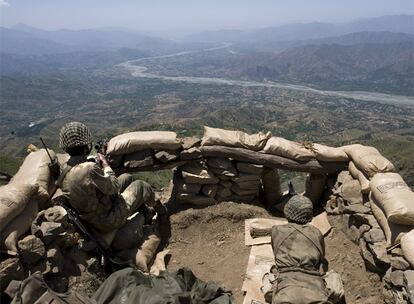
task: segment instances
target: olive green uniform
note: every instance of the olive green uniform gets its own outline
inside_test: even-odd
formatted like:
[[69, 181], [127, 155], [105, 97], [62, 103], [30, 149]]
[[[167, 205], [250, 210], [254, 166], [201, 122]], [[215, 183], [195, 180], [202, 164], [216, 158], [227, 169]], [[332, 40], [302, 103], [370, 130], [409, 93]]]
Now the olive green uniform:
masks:
[[275, 262], [278, 275], [276, 292], [273, 296], [273, 304], [309, 304], [332, 303], [328, 301], [329, 293], [321, 276], [319, 270], [324, 257], [324, 241], [323, 236], [319, 230], [313, 226], [306, 224], [289, 223], [284, 225], [274, 226], [272, 230], [272, 246], [275, 258]]
[[66, 164], [62, 166], [63, 170], [68, 164], [71, 168], [66, 174], [61, 184], [61, 189], [70, 204], [78, 213], [81, 219], [92, 226], [96, 230], [103, 233], [112, 231], [119, 228], [125, 224], [129, 216], [135, 213], [142, 205], [153, 206], [155, 202], [154, 193], [150, 185], [143, 181], [133, 181], [129, 175], [121, 175], [118, 179], [110, 167], [106, 167], [103, 171], [96, 163], [87, 161], [85, 156], [78, 156], [70, 158]]

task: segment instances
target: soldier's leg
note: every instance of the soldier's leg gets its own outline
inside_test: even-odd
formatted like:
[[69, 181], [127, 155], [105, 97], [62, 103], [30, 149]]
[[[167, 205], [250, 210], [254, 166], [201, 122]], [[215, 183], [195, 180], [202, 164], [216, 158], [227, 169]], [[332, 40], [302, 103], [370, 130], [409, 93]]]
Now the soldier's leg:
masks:
[[121, 194], [129, 208], [129, 214], [131, 215], [140, 209], [141, 206], [146, 206], [153, 207], [155, 204], [155, 195], [151, 185], [145, 182], [140, 180], [136, 180], [129, 185]]
[[125, 190], [134, 180], [134, 179], [131, 174], [125, 173], [123, 174], [122, 174], [117, 178], [119, 183], [120, 183], [120, 191], [121, 193], [125, 191]]

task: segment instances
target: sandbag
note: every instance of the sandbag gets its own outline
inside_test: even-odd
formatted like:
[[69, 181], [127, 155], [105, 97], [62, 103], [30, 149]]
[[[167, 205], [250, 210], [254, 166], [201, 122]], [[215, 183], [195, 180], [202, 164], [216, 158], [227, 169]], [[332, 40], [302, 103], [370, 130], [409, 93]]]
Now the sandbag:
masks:
[[6, 248], [10, 254], [17, 254], [17, 242], [20, 237], [30, 229], [33, 220], [35, 219], [38, 212], [38, 203], [32, 199], [26, 206], [23, 211], [10, 222], [1, 234], [2, 238], [2, 247]]
[[126, 154], [147, 149], [160, 150], [175, 150], [181, 148], [181, 142], [177, 139], [177, 135], [175, 132], [167, 131], [136, 131], [138, 132], [133, 132], [122, 134], [112, 138], [108, 143], [106, 154], [111, 155], [117, 155]]
[[323, 174], [308, 174], [306, 179], [304, 196], [308, 197], [312, 202], [315, 205], [320, 201], [322, 197], [324, 192], [327, 179], [327, 176]]
[[70, 155], [66, 153], [57, 153], [56, 156], [58, 162], [61, 167], [65, 164], [67, 163], [70, 158]]
[[273, 169], [265, 167], [262, 174], [263, 196], [264, 196], [265, 205], [269, 208], [277, 204], [281, 201], [283, 194], [281, 190], [280, 179], [277, 169]]
[[138, 269], [144, 272], [148, 272], [150, 268], [150, 264], [152, 260], [155, 256], [157, 252], [158, 247], [161, 241], [157, 228], [152, 226], [146, 226], [144, 229], [144, 238], [141, 244], [134, 249], [126, 250], [121, 251], [117, 253], [117, 256], [124, 260], [132, 260], [135, 264]]
[[364, 146], [360, 144], [351, 145], [345, 146], [343, 148], [347, 154], [349, 156], [356, 166], [359, 169], [367, 176], [371, 178], [377, 173], [395, 172], [394, 166], [389, 160], [382, 156], [376, 148], [368, 146]]
[[375, 203], [374, 203], [371, 198], [370, 202], [370, 206], [373, 214], [379, 225], [383, 231], [386, 239], [387, 246], [395, 245], [394, 244], [399, 242], [404, 234], [408, 232], [412, 229], [412, 226], [405, 225], [401, 225], [389, 222], [388, 221], [382, 209]]
[[267, 141], [271, 136], [270, 132], [265, 133], [259, 132], [260, 133], [250, 135], [244, 132], [240, 131], [224, 130], [225, 129], [213, 128], [204, 126], [204, 134], [201, 145], [204, 146], [219, 145], [223, 146], [236, 147], [244, 148], [252, 150], [257, 151], [261, 150], [265, 145]]
[[414, 229], [412, 229], [412, 230], [403, 236], [401, 240], [401, 246], [405, 259], [410, 263], [413, 268], [414, 266]]
[[309, 150], [303, 145], [299, 143], [292, 141], [279, 137], [271, 137], [267, 142], [263, 150], [266, 153], [280, 156], [296, 160], [300, 160], [304, 161], [316, 158], [313, 152]]
[[[36, 184], [39, 186], [38, 191], [38, 196], [39, 200], [44, 201], [49, 198], [49, 191], [52, 177], [51, 176], [49, 167], [50, 161], [49, 157], [45, 149], [42, 149], [35, 152], [29, 153], [20, 167], [18, 171], [13, 177], [10, 182], [12, 184], [19, 184], [17, 185], [26, 184], [34, 185]], [[53, 151], [49, 149], [49, 152], [53, 160], [57, 159]]]
[[363, 203], [363, 197], [360, 184], [358, 180], [354, 179], [348, 171], [344, 171], [344, 173], [341, 172], [340, 177], [338, 174], [338, 183], [341, 179], [341, 184], [338, 189], [338, 193], [342, 198], [348, 205], [361, 204]]
[[348, 169], [353, 178], [358, 180], [361, 186], [361, 192], [365, 194], [369, 193], [370, 192], [370, 188], [369, 181], [366, 177], [355, 165], [351, 160], [349, 163]]
[[398, 224], [407, 225], [414, 225], [414, 194], [398, 173], [378, 173], [370, 180], [370, 186], [372, 193], [372, 198], [384, 211], [387, 217], [388, 221]]
[[145, 272], [149, 271], [150, 265], [150, 263], [155, 256], [157, 252], [158, 247], [161, 242], [160, 236], [159, 236], [157, 232], [151, 232], [142, 244], [136, 253], [135, 258], [135, 263], [138, 269], [139, 269]]
[[29, 201], [38, 190], [38, 185], [22, 184], [8, 184], [0, 187], [0, 232], [2, 232], [7, 225], [19, 214], [23, 211]]
[[314, 154], [316, 159], [322, 161], [348, 161], [349, 159], [348, 155], [344, 151], [343, 147], [331, 147], [316, 143], [315, 142], [312, 146], [313, 150], [313, 154]]

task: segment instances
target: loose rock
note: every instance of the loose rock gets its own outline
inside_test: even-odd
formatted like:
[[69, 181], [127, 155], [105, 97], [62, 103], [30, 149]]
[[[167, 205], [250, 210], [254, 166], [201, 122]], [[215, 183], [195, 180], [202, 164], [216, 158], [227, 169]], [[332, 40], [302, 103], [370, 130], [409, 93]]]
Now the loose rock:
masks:
[[160, 161], [160, 162], [165, 163], [178, 159], [179, 155], [179, 152], [175, 150], [170, 150], [168, 151], [160, 151], [155, 154], [155, 158]]
[[55, 206], [45, 210], [44, 215], [45, 220], [49, 222], [64, 223], [68, 222], [67, 221], [67, 212], [63, 207], [59, 206]]
[[25, 277], [25, 273], [19, 259], [17, 258], [11, 258], [5, 260], [0, 263], [0, 293], [3, 293], [4, 290], [12, 280], [23, 280]]
[[212, 198], [216, 196], [217, 190], [218, 189], [217, 185], [204, 185], [202, 188], [202, 193], [207, 196]]
[[28, 265], [36, 263], [36, 262], [45, 257], [46, 250], [45, 249], [44, 243], [37, 237], [33, 235], [29, 235], [22, 239], [23, 240], [18, 241], [18, 247], [20, 255], [20, 258], [23, 263]]
[[385, 242], [385, 236], [382, 230], [378, 228], [375, 228], [370, 230], [364, 234], [364, 238], [367, 242], [372, 244], [374, 243], [381, 242]]
[[198, 159], [202, 157], [202, 154], [199, 148], [195, 147], [193, 147], [187, 150], [184, 150], [180, 152], [180, 159], [185, 160], [187, 160]]
[[403, 276], [404, 286], [409, 299], [411, 303], [414, 303], [414, 270], [409, 270], [405, 271]]
[[62, 223], [48, 222], [42, 222], [40, 228], [41, 234], [42, 232], [42, 236], [41, 238], [45, 245], [47, 245], [54, 241], [60, 234], [65, 232], [65, 228], [63, 227]]
[[249, 174], [261, 175], [263, 171], [263, 167], [264, 166], [255, 164], [240, 162], [239, 161], [236, 165], [237, 170], [238, 170], [241, 172]]
[[196, 137], [186, 137], [181, 140], [182, 146], [183, 149], [186, 150], [199, 145], [201, 143], [201, 139]]
[[390, 262], [393, 269], [400, 270], [405, 270], [409, 268], [410, 266], [410, 264], [402, 257], [396, 256], [394, 256], [390, 258]]
[[150, 150], [142, 150], [144, 151], [139, 151], [135, 153], [126, 155], [124, 161], [124, 166], [128, 168], [136, 168], [149, 166], [154, 164], [154, 162], [152, 156], [152, 151]]
[[343, 208], [345, 213], [356, 214], [354, 213], [367, 214], [371, 212], [371, 211], [369, 208], [361, 204], [353, 204], [355, 205], [351, 205], [345, 206], [344, 204]]

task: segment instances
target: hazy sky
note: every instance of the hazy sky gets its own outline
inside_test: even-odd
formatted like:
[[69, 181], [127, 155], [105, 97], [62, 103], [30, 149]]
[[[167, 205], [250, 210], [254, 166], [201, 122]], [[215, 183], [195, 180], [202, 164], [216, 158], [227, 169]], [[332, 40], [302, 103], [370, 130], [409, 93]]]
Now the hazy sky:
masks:
[[5, 26], [11, 26], [18, 23], [22, 23], [46, 29], [68, 28], [73, 29], [103, 27], [123, 27], [145, 31], [164, 32], [174, 31], [181, 32], [191, 32], [208, 29], [251, 28], [284, 24], [294, 22], [324, 21], [329, 22], [342, 22], [360, 18], [396, 14], [414, 14], [414, 0], [249, 0], [134, 0], [0, 0], [0, 25]]

